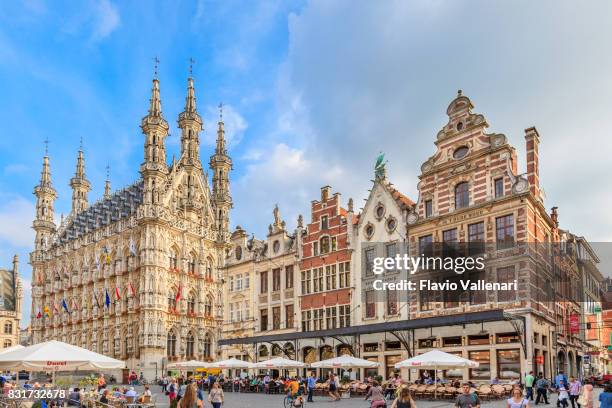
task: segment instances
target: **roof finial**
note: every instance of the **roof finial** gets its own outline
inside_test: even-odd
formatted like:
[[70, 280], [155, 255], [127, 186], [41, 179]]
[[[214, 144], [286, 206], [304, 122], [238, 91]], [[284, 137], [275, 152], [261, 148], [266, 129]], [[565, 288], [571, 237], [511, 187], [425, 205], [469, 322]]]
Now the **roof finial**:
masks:
[[191, 78], [193, 71], [193, 65], [196, 61], [191, 57], [189, 59], [190, 66], [189, 64], [189, 72]]
[[462, 96], [462, 91], [460, 88], [457, 92], [457, 97], [458, 97]]
[[106, 177], [108, 181], [110, 177], [110, 166], [108, 163], [106, 166]]
[[154, 61], [154, 79], [158, 79], [158, 65], [160, 61], [158, 57], [157, 56], [153, 59]]
[[82, 151], [83, 151], [83, 136], [80, 137], [80, 141], [79, 150]]
[[222, 122], [223, 122], [223, 104], [221, 101], [218, 106], [219, 110], [219, 121]]
[[104, 199], [110, 199], [111, 195], [110, 174], [110, 166], [111, 165], [107, 164], [106, 169], [106, 177], [104, 195]]
[[44, 141], [45, 147], [45, 156], [48, 156], [48, 149], [49, 141], [48, 136], [47, 136]]

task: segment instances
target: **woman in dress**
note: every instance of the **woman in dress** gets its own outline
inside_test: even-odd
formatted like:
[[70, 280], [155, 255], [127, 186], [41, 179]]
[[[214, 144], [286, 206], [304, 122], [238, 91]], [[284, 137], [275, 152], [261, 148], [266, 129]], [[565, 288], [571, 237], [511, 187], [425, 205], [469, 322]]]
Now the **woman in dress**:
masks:
[[522, 391], [519, 387], [514, 387], [512, 391], [511, 397], [507, 401], [507, 408], [529, 408], [529, 399], [524, 398]]
[[583, 387], [581, 399], [580, 396], [578, 402], [580, 404], [582, 408], [593, 408], [593, 386], [589, 380]]
[[177, 408], [203, 408], [203, 404], [201, 400], [197, 398], [197, 390], [196, 383], [192, 382], [193, 383], [188, 384], [185, 390], [183, 397], [178, 401]]
[[391, 407], [392, 408], [416, 408], [416, 403], [412, 398], [409, 390], [407, 386], [401, 389], [400, 395], [396, 398]]
[[211, 403], [213, 408], [220, 408], [221, 406], [224, 402], [224, 394], [218, 382], [215, 382], [212, 388], [209, 393], [208, 399]]

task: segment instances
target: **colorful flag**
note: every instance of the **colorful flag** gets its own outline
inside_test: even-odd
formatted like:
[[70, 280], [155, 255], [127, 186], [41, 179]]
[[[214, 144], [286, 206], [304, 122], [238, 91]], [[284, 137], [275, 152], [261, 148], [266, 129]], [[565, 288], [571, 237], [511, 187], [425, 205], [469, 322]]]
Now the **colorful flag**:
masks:
[[72, 310], [78, 310], [78, 306], [75, 299], [73, 297], [72, 302], [72, 306], [71, 304]]
[[37, 319], [40, 319], [42, 316], [42, 312], [41, 314], [40, 307], [36, 316]]
[[178, 302], [180, 300], [181, 296], [182, 286], [179, 286], [175, 299], [175, 302]]
[[110, 306], [110, 297], [107, 289], [105, 289], [105, 304], [108, 309]]
[[52, 315], [50, 310], [48, 306], [44, 306], [43, 310], [45, 314], [49, 317], [51, 317], [51, 315]]
[[58, 309], [56, 304], [54, 300], [53, 303], [53, 309], [55, 313], [58, 313], [59, 311], [59, 309]]
[[115, 292], [116, 298], [117, 300], [121, 300], [120, 291], [117, 285], [115, 288]]
[[70, 314], [71, 313], [68, 308], [68, 306], [65, 300], [66, 299], [62, 299], [62, 305], [66, 312]]
[[99, 255], [96, 254], [94, 258], [94, 262], [97, 270], [98, 270], [99, 273], [101, 269], [101, 267], [99, 259]]
[[105, 255], [105, 260], [107, 265], [110, 265], [110, 262], [111, 260], [109, 248], [106, 246], [104, 246], [103, 249], [103, 251]]
[[96, 293], [94, 291], [94, 297], [97, 307], [100, 308], [100, 305], [98, 297]]
[[134, 287], [133, 286], [131, 282], [129, 282], [129, 285], [130, 291], [133, 297], [137, 296], [136, 295], [136, 292]]

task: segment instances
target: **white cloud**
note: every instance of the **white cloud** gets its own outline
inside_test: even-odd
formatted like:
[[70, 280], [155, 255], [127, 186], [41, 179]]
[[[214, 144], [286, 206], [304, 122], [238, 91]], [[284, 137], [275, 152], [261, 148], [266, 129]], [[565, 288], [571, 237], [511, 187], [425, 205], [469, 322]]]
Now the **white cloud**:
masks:
[[[239, 144], [248, 126], [248, 124], [244, 117], [231, 105], [223, 105], [223, 117], [226, 141], [228, 148], [231, 148]], [[204, 136], [205, 145], [214, 146], [216, 141], [219, 117], [219, 112], [218, 107], [210, 106], [206, 108], [206, 112], [204, 120], [206, 128]]]
[[94, 24], [94, 28], [92, 36], [94, 40], [99, 40], [103, 39], [112, 33], [120, 24], [120, 16], [116, 7], [108, 0], [99, 0], [95, 7]]
[[18, 195], [6, 194], [0, 194], [0, 242], [4, 242], [10, 246], [19, 248], [30, 247], [34, 241], [34, 233], [31, 227], [35, 214], [35, 205], [30, 201]]

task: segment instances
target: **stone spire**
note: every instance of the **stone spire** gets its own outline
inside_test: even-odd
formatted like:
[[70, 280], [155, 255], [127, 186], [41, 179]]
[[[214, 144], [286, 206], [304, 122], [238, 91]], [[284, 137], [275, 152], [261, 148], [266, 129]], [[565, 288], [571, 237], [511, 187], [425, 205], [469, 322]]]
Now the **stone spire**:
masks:
[[229, 173], [232, 168], [232, 161], [227, 153], [225, 145], [225, 136], [222, 109], [223, 105], [219, 104], [220, 116], [218, 124], [217, 139], [215, 154], [210, 157], [210, 167], [213, 173], [213, 199], [216, 209], [215, 213], [216, 223], [219, 234], [219, 239], [224, 240], [225, 234], [228, 230], [229, 226], [229, 210], [233, 207], [231, 195], [229, 189]]
[[[185, 166], [194, 166], [201, 170], [202, 166], [199, 154], [199, 132], [203, 130], [203, 122], [201, 117], [198, 113], [196, 107], [196, 101], [194, 83], [190, 67], [190, 74], [188, 81], [187, 94], [184, 112], [180, 113], [178, 123], [181, 130], [181, 150], [180, 163]], [[192, 64], [194, 60], [190, 60]]]
[[156, 57], [155, 73], [153, 81], [152, 93], [148, 115], [143, 118], [141, 122], [141, 127], [142, 131], [145, 136], [144, 151], [144, 161], [141, 165], [140, 170], [144, 183], [144, 202], [155, 204], [159, 202], [162, 187], [166, 180], [168, 169], [166, 162], [166, 158], [165, 139], [168, 135], [169, 125], [162, 115], [159, 82], [157, 75], [157, 65], [159, 61]]
[[110, 199], [111, 195], [111, 191], [110, 174], [110, 168], [107, 164], [106, 171], [107, 171], [105, 183], [104, 195], [104, 199], [106, 200]]
[[90, 182], [87, 179], [85, 173], [85, 163], [83, 150], [81, 144], [77, 156], [77, 161], [75, 175], [70, 181], [70, 185], [73, 191], [72, 198], [72, 214], [76, 214], [84, 210], [88, 207], [88, 202], [87, 195], [91, 188]]
[[33, 227], [36, 233], [35, 250], [41, 250], [47, 247], [50, 242], [51, 236], [55, 229], [54, 218], [54, 202], [57, 197], [57, 193], [52, 184], [51, 173], [47, 146], [45, 153], [39, 184], [34, 189], [34, 194], [37, 198], [36, 203], [36, 217], [33, 223]]

